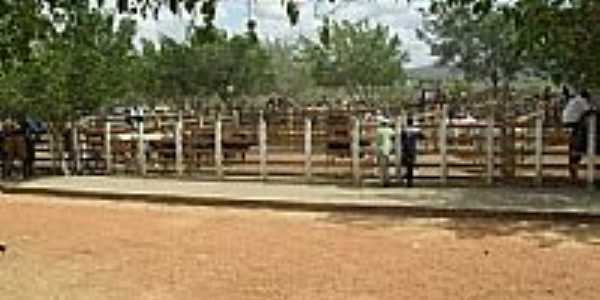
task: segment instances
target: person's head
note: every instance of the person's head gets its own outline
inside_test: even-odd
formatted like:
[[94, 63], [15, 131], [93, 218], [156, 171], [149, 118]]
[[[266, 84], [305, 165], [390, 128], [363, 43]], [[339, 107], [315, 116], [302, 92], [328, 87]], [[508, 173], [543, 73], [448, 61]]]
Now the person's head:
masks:
[[414, 120], [412, 116], [408, 116], [406, 122], [407, 120], [407, 125], [409, 126], [413, 126], [414, 124]]

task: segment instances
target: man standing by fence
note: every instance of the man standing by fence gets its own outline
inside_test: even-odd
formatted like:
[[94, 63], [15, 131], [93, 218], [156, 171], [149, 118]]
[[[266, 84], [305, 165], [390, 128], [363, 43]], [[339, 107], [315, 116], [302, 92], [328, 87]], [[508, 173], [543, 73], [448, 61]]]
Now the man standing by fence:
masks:
[[378, 116], [377, 121], [376, 140], [376, 144], [377, 160], [380, 172], [381, 185], [385, 187], [389, 186], [389, 158], [391, 151], [393, 148], [393, 143], [392, 138], [394, 134], [394, 130], [391, 128], [391, 124], [390, 120], [382, 116]]
[[562, 119], [564, 126], [570, 129], [569, 150], [569, 172], [572, 180], [577, 180], [577, 165], [581, 159], [586, 150], [586, 125], [582, 117], [590, 110], [589, 95], [587, 91], [583, 90], [579, 96], [570, 98], [563, 112]]
[[406, 173], [404, 177], [406, 180], [406, 187], [413, 187], [414, 167], [416, 162], [417, 154], [417, 144], [418, 140], [424, 137], [420, 130], [414, 126], [414, 122], [412, 117], [407, 118], [407, 127], [403, 129], [402, 134], [402, 164], [406, 169]]

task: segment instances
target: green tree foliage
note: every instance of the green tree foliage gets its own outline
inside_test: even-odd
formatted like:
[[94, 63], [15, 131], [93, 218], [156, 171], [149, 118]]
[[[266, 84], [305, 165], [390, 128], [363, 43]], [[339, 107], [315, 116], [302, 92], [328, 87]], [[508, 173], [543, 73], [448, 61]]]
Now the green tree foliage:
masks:
[[312, 74], [319, 85], [345, 87], [350, 95], [357, 97], [363, 100], [372, 99], [376, 96], [377, 90], [391, 85], [404, 83], [405, 77], [403, 64], [408, 61], [408, 53], [401, 49], [402, 44], [399, 38], [390, 34], [389, 28], [380, 25], [370, 26], [366, 21], [355, 24], [345, 21], [341, 23], [333, 23], [329, 29], [329, 37], [328, 41], [313, 42], [309, 40], [304, 40], [303, 51], [303, 59], [310, 64]]
[[315, 83], [311, 76], [309, 65], [298, 58], [298, 54], [297, 47], [278, 42], [267, 45], [268, 50], [271, 61], [271, 73], [276, 75], [273, 84], [272, 91], [280, 95], [290, 98], [302, 99], [314, 97], [315, 87]]
[[107, 103], [110, 99], [115, 99], [126, 93], [126, 87], [124, 75], [129, 65], [133, 49], [131, 40], [135, 30], [132, 22], [123, 21], [115, 32], [114, 27], [114, 20], [97, 12], [78, 13], [78, 18], [67, 21], [60, 25], [61, 29], [51, 32], [49, 39], [38, 44], [27, 62], [16, 68], [10, 77], [15, 78], [22, 101], [19, 106], [28, 108], [27, 113], [48, 121], [59, 122], [77, 118], [80, 114], [94, 111]]
[[[502, 15], [509, 21], [515, 23], [517, 47], [521, 48], [528, 64], [557, 83], [567, 83], [580, 87], [600, 89], [600, 29], [596, 25], [600, 20], [600, 2], [593, 0], [517, 0], [501, 9]], [[482, 17], [495, 11], [497, 0], [437, 0], [432, 2], [431, 11], [437, 15], [446, 10], [453, 9], [458, 6], [471, 7], [471, 16], [476, 17]]]
[[23, 0], [19, 1], [5, 0], [0, 0], [0, 74], [7, 72], [11, 68], [29, 59], [32, 51], [34, 42], [45, 39], [51, 27], [49, 19], [43, 15], [38, 1], [34, 0]]
[[216, 95], [229, 104], [231, 100], [240, 95], [252, 95], [263, 92], [270, 87], [273, 81], [273, 75], [269, 72], [271, 63], [269, 53], [256, 39], [252, 32], [242, 35], [227, 37], [226, 33], [211, 27], [202, 26], [190, 30], [187, 39], [181, 43], [167, 38], [163, 38], [158, 49], [147, 43], [142, 54], [137, 63], [143, 76], [138, 81], [140, 85], [138, 90], [145, 91], [145, 101], [168, 101], [182, 106], [187, 101], [197, 102], [199, 97]]
[[524, 52], [518, 41], [517, 29], [514, 23], [499, 12], [495, 10], [483, 15], [475, 15], [471, 12], [477, 9], [472, 6], [458, 6], [445, 9], [438, 9], [432, 14], [426, 14], [423, 29], [417, 31], [417, 36], [430, 45], [435, 55], [439, 57], [438, 65], [454, 67], [462, 70], [467, 80], [472, 81], [483, 81], [488, 80], [496, 89], [501, 82], [507, 85], [525, 67], [524, 60]]
[[50, 25], [45, 28], [44, 34], [31, 37], [22, 33], [14, 33], [25, 38], [21, 45], [25, 50], [18, 52], [5, 60], [0, 75], [0, 98], [4, 117], [17, 118], [32, 117], [49, 122], [50, 131], [58, 148], [56, 153], [62, 153], [64, 148], [63, 133], [67, 122], [78, 120], [80, 116], [93, 112], [102, 107], [110, 104], [111, 100], [123, 97], [127, 92], [127, 77], [133, 51], [132, 38], [135, 32], [134, 23], [125, 19], [117, 27], [114, 19], [96, 10], [90, 10], [85, 6], [75, 6], [70, 10], [63, 11], [50, 9], [50, 14], [40, 16], [40, 19], [46, 18]]

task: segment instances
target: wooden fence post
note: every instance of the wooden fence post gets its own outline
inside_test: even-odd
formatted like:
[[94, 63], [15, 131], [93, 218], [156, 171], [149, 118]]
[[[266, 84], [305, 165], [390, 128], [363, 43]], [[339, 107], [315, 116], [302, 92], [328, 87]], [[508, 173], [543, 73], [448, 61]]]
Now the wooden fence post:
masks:
[[448, 106], [444, 104], [442, 107], [440, 122], [439, 137], [439, 147], [441, 159], [440, 160], [440, 169], [441, 173], [440, 177], [440, 181], [442, 185], [447, 185], [448, 175], [447, 150], [447, 132], [448, 110]]
[[204, 115], [200, 115], [198, 118], [199, 127], [200, 129], [204, 128]]
[[113, 167], [112, 162], [113, 162], [112, 153], [111, 137], [112, 125], [111, 123], [108, 119], [105, 124], [105, 133], [104, 139], [105, 145], [105, 157], [106, 173], [110, 175], [113, 171]]
[[267, 175], [268, 177], [267, 170], [267, 125], [265, 120], [263, 111], [260, 112], [258, 133], [259, 137], [259, 144], [260, 164], [259, 169], [260, 175], [262, 180], [267, 180]]
[[144, 121], [143, 119], [139, 121], [138, 125], [137, 146], [138, 153], [137, 154], [139, 171], [140, 175], [145, 176], [146, 174], [146, 162], [145, 147], [144, 126]]
[[312, 121], [310, 117], [305, 117], [304, 136], [304, 143], [305, 161], [304, 168], [305, 174], [305, 178], [306, 182], [310, 182], [312, 179]]
[[78, 174], [81, 170], [81, 152], [79, 138], [79, 132], [76, 123], [72, 123], [72, 147], [74, 156], [72, 159], [74, 160], [75, 168], [75, 173]]
[[57, 142], [53, 133], [53, 130], [49, 130], [48, 135], [48, 143], [51, 160], [51, 174], [53, 175], [57, 174], [58, 164], [59, 166], [60, 160], [60, 159], [57, 154]]
[[596, 151], [596, 137], [597, 133], [596, 131], [598, 119], [596, 114], [591, 114], [589, 118], [588, 128], [587, 159], [587, 181], [588, 189], [593, 190], [595, 181], [595, 173]]
[[238, 110], [234, 109], [232, 112], [232, 120], [235, 127], [239, 127], [240, 125], [240, 115]]
[[361, 131], [360, 124], [360, 120], [358, 117], [354, 117], [353, 121], [353, 125], [351, 139], [351, 146], [352, 166], [353, 182], [355, 186], [361, 186], [360, 161], [360, 129]]
[[396, 176], [399, 184], [403, 181], [402, 166], [403, 153], [402, 144], [402, 131], [404, 127], [404, 123], [406, 119], [404, 114], [397, 117], [395, 123], [395, 154]]
[[183, 140], [182, 136], [183, 132], [183, 115], [182, 111], [179, 111], [178, 118], [175, 129], [175, 147], [176, 171], [178, 176], [182, 176], [184, 171], [183, 160]]
[[224, 180], [224, 173], [222, 161], [223, 160], [222, 137], [222, 125], [221, 116], [222, 115], [218, 114], [215, 121], [215, 125], [214, 129], [215, 131], [214, 135], [215, 141], [214, 140], [215, 151], [214, 156], [215, 154], [215, 162], [216, 174], [219, 180]]
[[490, 105], [490, 110], [488, 114], [487, 122], [486, 135], [486, 178], [487, 184], [491, 185], [493, 184], [495, 163], [494, 162], [495, 130], [495, 124], [493, 111]]
[[535, 138], [535, 162], [536, 176], [535, 181], [536, 185], [541, 186], [543, 183], [543, 131], [544, 115], [544, 111], [540, 108], [536, 117]]

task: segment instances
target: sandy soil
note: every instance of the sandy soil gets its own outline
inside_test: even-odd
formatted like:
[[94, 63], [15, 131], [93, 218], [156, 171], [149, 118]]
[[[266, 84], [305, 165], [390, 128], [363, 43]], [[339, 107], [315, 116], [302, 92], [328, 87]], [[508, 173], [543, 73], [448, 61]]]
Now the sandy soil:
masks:
[[287, 213], [270, 211], [180, 207], [84, 200], [0, 195], [0, 240], [8, 245], [8, 252], [0, 257], [0, 299], [595, 299], [600, 293], [600, 226], [592, 224], [560, 224], [507, 221], [409, 219], [396, 216], [340, 214]]

